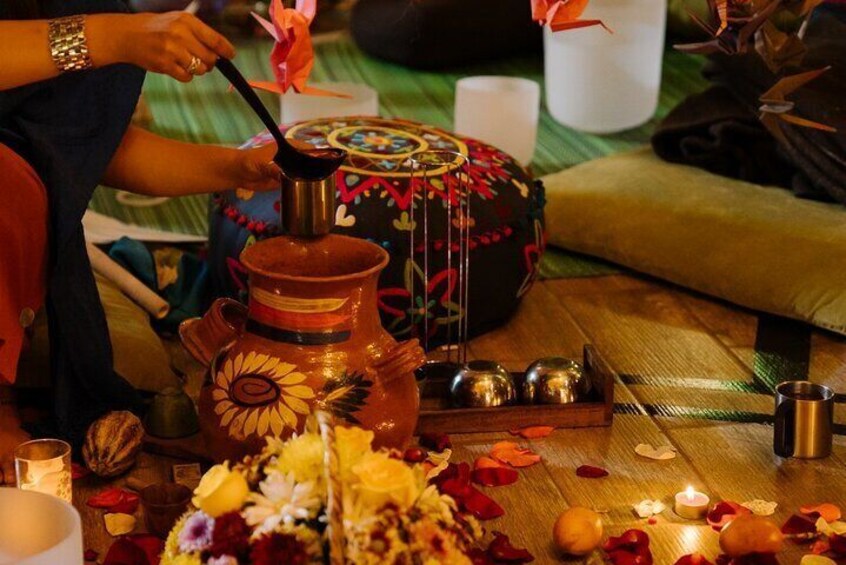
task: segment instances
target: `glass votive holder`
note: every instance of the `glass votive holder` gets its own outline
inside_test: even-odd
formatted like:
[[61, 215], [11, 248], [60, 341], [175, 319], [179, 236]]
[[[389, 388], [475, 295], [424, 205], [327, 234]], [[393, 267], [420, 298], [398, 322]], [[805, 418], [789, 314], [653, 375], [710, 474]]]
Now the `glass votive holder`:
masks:
[[192, 491], [186, 486], [175, 483], [159, 483], [147, 486], [140, 491], [140, 499], [144, 512], [145, 522], [148, 532], [161, 538], [165, 538], [171, 530], [178, 519], [185, 513], [192, 496]]
[[506, 152], [526, 166], [531, 162], [535, 148], [539, 116], [540, 98], [540, 87], [537, 82], [524, 78], [500, 76], [474, 76], [458, 80], [456, 84], [454, 127], [456, 132], [492, 145]]
[[282, 123], [291, 123], [322, 118], [350, 116], [379, 116], [379, 101], [377, 91], [365, 84], [344, 82], [311, 83], [312, 87], [350, 96], [346, 98], [334, 96], [320, 96], [301, 94], [292, 91], [280, 96], [280, 114]]
[[16, 448], [14, 454], [18, 488], [22, 490], [30, 490], [52, 495], [62, 499], [68, 502], [72, 502], [72, 483], [71, 448], [69, 444], [61, 440], [55, 439], [39, 439], [23, 443]]

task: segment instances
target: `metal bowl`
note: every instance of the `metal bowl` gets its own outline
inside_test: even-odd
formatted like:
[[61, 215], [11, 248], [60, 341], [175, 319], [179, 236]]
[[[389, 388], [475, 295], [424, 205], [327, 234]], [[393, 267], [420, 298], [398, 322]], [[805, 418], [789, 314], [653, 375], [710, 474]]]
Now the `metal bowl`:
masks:
[[516, 397], [514, 380], [511, 374], [501, 365], [493, 361], [476, 360], [468, 363], [455, 374], [450, 385], [450, 390], [453, 403], [456, 407], [491, 407], [512, 404]]
[[551, 357], [537, 360], [528, 367], [522, 387], [522, 394], [523, 402], [527, 404], [564, 404], [576, 402], [582, 399], [590, 392], [591, 386], [590, 379], [580, 364], [572, 360], [558, 357]]

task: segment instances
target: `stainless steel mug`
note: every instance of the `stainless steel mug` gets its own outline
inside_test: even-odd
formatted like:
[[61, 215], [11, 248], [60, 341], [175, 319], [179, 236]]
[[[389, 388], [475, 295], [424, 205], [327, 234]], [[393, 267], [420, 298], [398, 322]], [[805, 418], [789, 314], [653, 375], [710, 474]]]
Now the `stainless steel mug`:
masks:
[[831, 454], [835, 393], [828, 387], [807, 381], [787, 381], [776, 386], [775, 403], [774, 452], [781, 457], [814, 458], [826, 457]]

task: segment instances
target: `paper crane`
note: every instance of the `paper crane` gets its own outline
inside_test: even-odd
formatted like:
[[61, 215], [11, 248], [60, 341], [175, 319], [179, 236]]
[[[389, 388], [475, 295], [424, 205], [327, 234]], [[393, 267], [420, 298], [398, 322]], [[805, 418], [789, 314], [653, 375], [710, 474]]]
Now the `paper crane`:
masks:
[[250, 81], [253, 87], [280, 94], [288, 92], [291, 88], [298, 93], [316, 95], [348, 97], [323, 90], [307, 86], [307, 81], [314, 65], [314, 54], [309, 27], [316, 13], [316, 0], [297, 0], [294, 8], [286, 8], [281, 0], [271, 0], [269, 11], [270, 21], [254, 13], [253, 15], [266, 31], [274, 38], [275, 42], [270, 58], [272, 68], [276, 81]]
[[795, 103], [786, 99], [786, 96], [792, 93], [807, 83], [828, 71], [830, 67], [800, 73], [782, 78], [758, 99], [763, 103], [759, 108], [760, 114], [759, 118], [765, 127], [782, 143], [787, 143], [785, 135], [781, 128], [781, 121], [803, 127], [808, 127], [829, 132], [837, 132], [836, 128], [791, 114], [795, 107]]
[[611, 30], [599, 19], [582, 20], [578, 19], [582, 14], [587, 6], [589, 0], [531, 0], [532, 14], [532, 19], [543, 25], [548, 24], [553, 32], [599, 25], [611, 33]]

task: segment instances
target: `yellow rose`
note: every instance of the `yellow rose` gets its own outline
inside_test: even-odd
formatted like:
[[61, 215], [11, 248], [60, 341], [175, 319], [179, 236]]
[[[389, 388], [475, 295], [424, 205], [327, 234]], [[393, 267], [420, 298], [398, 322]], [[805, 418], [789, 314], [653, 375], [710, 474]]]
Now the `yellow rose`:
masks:
[[371, 452], [371, 445], [374, 438], [374, 432], [355, 427], [348, 428], [339, 426], [335, 428], [336, 438], [336, 449], [338, 454], [341, 476], [346, 480], [352, 471], [352, 467], [358, 463], [364, 455]]
[[375, 512], [389, 503], [394, 503], [401, 509], [406, 509], [411, 506], [420, 494], [420, 477], [418, 473], [402, 461], [391, 458], [386, 453], [369, 453], [362, 456], [358, 463], [353, 466], [352, 471], [357, 482], [353, 485], [361, 511]]
[[249, 493], [249, 487], [245, 478], [240, 472], [229, 469], [228, 462], [211, 467], [202, 478], [199, 485], [195, 490], [192, 504], [213, 518], [232, 511], [240, 510]]

